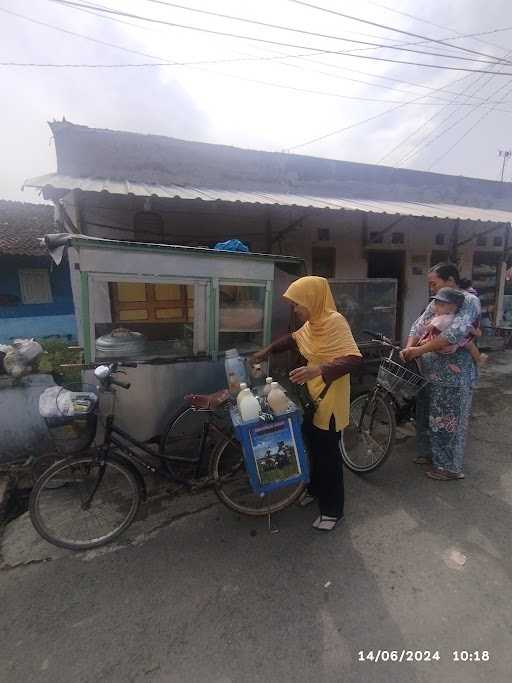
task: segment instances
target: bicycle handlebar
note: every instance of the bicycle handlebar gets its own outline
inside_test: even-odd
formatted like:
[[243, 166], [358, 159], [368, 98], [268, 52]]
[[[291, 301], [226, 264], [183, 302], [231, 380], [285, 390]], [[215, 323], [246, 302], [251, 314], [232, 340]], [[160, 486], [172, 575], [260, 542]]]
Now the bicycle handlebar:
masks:
[[376, 341], [383, 345], [387, 346], [399, 351], [401, 350], [401, 347], [397, 345], [391, 340], [381, 333], [368, 330], [362, 330], [364, 334], [366, 334], [372, 337], [373, 341]]

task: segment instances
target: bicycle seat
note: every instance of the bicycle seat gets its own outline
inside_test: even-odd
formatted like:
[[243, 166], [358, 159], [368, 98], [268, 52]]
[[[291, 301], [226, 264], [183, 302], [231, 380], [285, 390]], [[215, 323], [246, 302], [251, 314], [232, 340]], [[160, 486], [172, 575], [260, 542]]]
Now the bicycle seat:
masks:
[[191, 407], [202, 409], [213, 409], [218, 408], [228, 403], [231, 399], [231, 395], [227, 389], [223, 389], [211, 394], [199, 395], [201, 394], [190, 394], [185, 396], [185, 399]]

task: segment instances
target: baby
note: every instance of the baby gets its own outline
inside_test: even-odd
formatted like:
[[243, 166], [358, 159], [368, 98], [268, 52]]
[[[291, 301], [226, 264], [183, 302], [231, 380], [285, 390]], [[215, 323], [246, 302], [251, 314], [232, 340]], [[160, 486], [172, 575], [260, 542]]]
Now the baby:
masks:
[[[433, 298], [432, 304], [435, 315], [426, 327], [424, 332], [419, 341], [419, 345], [424, 344], [434, 339], [447, 329], [452, 323], [455, 315], [464, 303], [464, 295], [461, 291], [450, 288], [441, 288]], [[466, 347], [475, 363], [482, 366], [487, 360], [487, 354], [481, 354], [472, 338], [478, 334], [476, 328], [471, 328], [469, 336], [457, 344], [447, 346], [437, 352], [447, 354], [452, 354], [459, 348]]]

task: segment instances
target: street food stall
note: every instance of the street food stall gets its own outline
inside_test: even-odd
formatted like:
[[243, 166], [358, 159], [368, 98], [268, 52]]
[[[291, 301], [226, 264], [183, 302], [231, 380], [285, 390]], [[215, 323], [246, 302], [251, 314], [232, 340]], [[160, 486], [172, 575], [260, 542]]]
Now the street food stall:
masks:
[[47, 237], [48, 248], [55, 255], [57, 249], [68, 249], [80, 344], [86, 365], [123, 359], [138, 362], [138, 367], [126, 371], [133, 388], [128, 392], [118, 392], [117, 416], [120, 426], [129, 426], [132, 434], [140, 440], [150, 439], [161, 433], [167, 419], [179, 407], [186, 393], [215, 391], [226, 385], [223, 354], [234, 347], [243, 355], [248, 355], [270, 342], [272, 337], [288, 333], [289, 311], [281, 296], [292, 281], [305, 273], [304, 260], [295, 257], [234, 252], [160, 244], [139, 243], [93, 238], [81, 235]]
[[[290, 310], [281, 296], [292, 281], [306, 273], [304, 261], [296, 257], [224, 251], [201, 248], [112, 240], [67, 234], [46, 237], [48, 248], [58, 263], [65, 248], [68, 253], [80, 344], [86, 365], [125, 359], [138, 362], [138, 367], [126, 370], [132, 389], [128, 392], [118, 392], [116, 413], [120, 426], [128, 427], [138, 440], [148, 440], [160, 434], [168, 418], [182, 403], [184, 394], [213, 392], [226, 385], [224, 366], [225, 351], [235, 348], [245, 357], [290, 330]], [[393, 337], [396, 317], [396, 280], [334, 280], [331, 284], [338, 309], [346, 316], [365, 355], [371, 360], [371, 347], [363, 329], [375, 329]], [[91, 372], [85, 372], [84, 382], [94, 383]]]

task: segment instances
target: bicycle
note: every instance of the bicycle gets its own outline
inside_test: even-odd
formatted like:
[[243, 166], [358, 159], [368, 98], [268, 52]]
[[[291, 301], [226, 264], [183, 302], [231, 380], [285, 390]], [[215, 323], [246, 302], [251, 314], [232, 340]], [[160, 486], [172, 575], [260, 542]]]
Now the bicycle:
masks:
[[376, 470], [387, 460], [395, 442], [397, 424], [411, 420], [415, 409], [415, 396], [428, 382], [422, 377], [417, 362], [406, 364], [394, 360], [395, 355], [402, 350], [383, 334], [363, 331], [372, 336], [372, 341], [390, 350], [389, 356], [381, 360], [376, 383], [373, 389], [359, 396], [351, 402], [349, 424], [340, 437], [340, 450], [345, 465], [352, 471], [358, 474], [368, 473]]
[[[133, 437], [114, 423], [115, 388], [130, 389], [130, 384], [115, 377], [123, 367], [137, 367], [137, 363], [124, 363], [98, 366], [94, 372], [99, 384], [98, 399], [91, 408], [76, 416], [56, 420], [65, 423], [65, 429], [79, 424], [83, 432], [77, 431], [78, 452], [59, 460], [43, 472], [34, 485], [29, 499], [29, 512], [33, 526], [44, 539], [57, 546], [73, 550], [85, 550], [105, 545], [121, 535], [134, 520], [141, 504], [148, 496], [142, 472], [149, 472], [184, 487], [190, 492], [211, 488], [228, 508], [247, 515], [269, 515], [285, 508], [300, 496], [304, 488], [301, 484], [281, 489], [277, 497], [259, 497], [252, 491], [246, 471], [241, 446], [233, 436], [231, 428], [214, 417], [217, 411], [226, 410], [230, 400], [227, 390], [208, 396], [192, 396], [187, 410], [206, 412], [208, 429], [203, 430], [199, 450], [188, 457], [188, 465], [193, 464], [193, 471], [186, 477], [176, 472], [185, 459], [180, 451], [168, 453], [161, 445], [158, 452]], [[90, 447], [97, 434], [98, 406], [105, 406], [103, 440], [99, 446]], [[214, 450], [205, 448], [211, 431], [216, 436]], [[179, 414], [170, 423], [175, 424]]]

